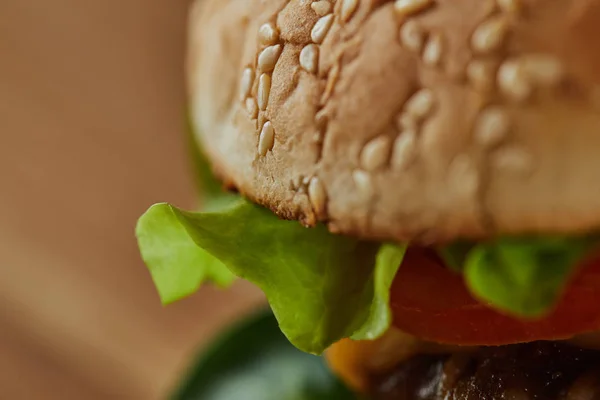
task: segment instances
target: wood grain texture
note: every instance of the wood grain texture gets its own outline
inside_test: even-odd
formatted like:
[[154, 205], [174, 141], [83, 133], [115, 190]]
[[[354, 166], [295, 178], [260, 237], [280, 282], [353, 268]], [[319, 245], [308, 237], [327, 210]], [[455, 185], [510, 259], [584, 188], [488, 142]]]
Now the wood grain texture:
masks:
[[163, 397], [193, 350], [241, 312], [257, 305], [263, 300], [254, 288], [241, 284], [226, 293], [207, 288], [194, 297], [167, 308], [161, 307], [147, 272], [139, 259], [133, 233], [136, 218], [153, 202], [170, 201], [187, 208], [194, 204], [194, 194], [182, 136], [184, 107], [183, 58], [187, 1], [141, 0], [1, 0], [0, 7], [0, 399], [150, 399]]

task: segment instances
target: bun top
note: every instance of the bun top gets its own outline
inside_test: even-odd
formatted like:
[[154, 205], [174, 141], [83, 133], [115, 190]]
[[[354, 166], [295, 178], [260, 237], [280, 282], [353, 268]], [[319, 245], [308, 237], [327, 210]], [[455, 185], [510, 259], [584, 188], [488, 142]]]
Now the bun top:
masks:
[[285, 218], [297, 219], [310, 226], [325, 221], [332, 231], [374, 239], [411, 240], [426, 244], [504, 234], [553, 233], [578, 233], [600, 228], [600, 0], [591, 0], [227, 0], [200, 0], [192, 11], [188, 70], [193, 120], [216, 171], [232, 187]]

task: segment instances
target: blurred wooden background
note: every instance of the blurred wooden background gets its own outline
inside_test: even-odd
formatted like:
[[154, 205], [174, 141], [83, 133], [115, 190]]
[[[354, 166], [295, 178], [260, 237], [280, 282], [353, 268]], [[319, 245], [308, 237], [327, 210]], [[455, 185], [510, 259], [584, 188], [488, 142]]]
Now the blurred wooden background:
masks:
[[194, 195], [182, 138], [184, 104], [183, 59], [187, 0], [0, 0], [0, 399], [162, 399], [193, 350], [241, 312], [259, 304], [261, 295], [247, 285], [239, 285], [228, 293], [207, 289], [194, 297], [167, 308], [162, 308], [137, 252], [133, 231], [137, 217], [153, 202], [170, 201], [182, 206], [192, 206]]

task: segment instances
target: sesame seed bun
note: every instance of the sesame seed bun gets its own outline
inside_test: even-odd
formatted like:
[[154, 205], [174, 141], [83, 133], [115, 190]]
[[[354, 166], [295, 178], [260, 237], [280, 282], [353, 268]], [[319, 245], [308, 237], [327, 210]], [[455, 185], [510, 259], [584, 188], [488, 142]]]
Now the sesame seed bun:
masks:
[[570, 0], [339, 0], [335, 1], [277, 0], [200, 0], [192, 11], [188, 73], [193, 120], [217, 173], [240, 192], [284, 217], [312, 225], [323, 221], [335, 232], [376, 239], [411, 240], [429, 243], [502, 234], [547, 233], [578, 233], [599, 228], [600, 218], [600, 0]]

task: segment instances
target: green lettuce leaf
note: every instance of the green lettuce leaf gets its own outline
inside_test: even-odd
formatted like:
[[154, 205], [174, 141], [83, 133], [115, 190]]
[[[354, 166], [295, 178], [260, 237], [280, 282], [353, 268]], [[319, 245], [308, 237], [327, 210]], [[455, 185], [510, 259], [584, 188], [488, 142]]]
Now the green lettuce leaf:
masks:
[[323, 357], [317, 357], [300, 351], [293, 347], [282, 333], [272, 312], [262, 311], [237, 322], [222, 333], [196, 356], [178, 386], [172, 393], [169, 400], [357, 400], [362, 398], [352, 392], [332, 373]]
[[[136, 231], [141, 255], [149, 270], [163, 304], [168, 304], [193, 294], [206, 282], [211, 282], [220, 287], [228, 287], [236, 278], [222, 262], [195, 244], [181, 224], [175, 223], [178, 221], [174, 213], [167, 208], [158, 207], [150, 209], [145, 218], [139, 219]], [[196, 139], [190, 118], [187, 118], [186, 137], [195, 179], [199, 190], [203, 210], [216, 210], [226, 208], [239, 201], [239, 196], [224, 191], [222, 185], [214, 176], [200, 144]]]
[[466, 241], [458, 241], [456, 242], [438, 249], [438, 254], [444, 261], [446, 266], [452, 270], [456, 272], [462, 272], [468, 256], [471, 251], [475, 247], [474, 243]]
[[516, 315], [533, 318], [542, 316], [550, 311], [559, 299], [573, 271], [580, 261], [597, 245], [598, 241], [596, 237], [536, 237], [534, 238], [503, 238], [490, 243], [477, 244], [466, 254], [463, 274], [468, 286], [474, 295], [494, 307]]
[[141, 255], [150, 272], [162, 302], [168, 304], [195, 293], [205, 281], [212, 282], [221, 287], [225, 287], [229, 285], [235, 280], [235, 276], [217, 259], [195, 244], [183, 225], [179, 224], [176, 214], [168, 207], [157, 206], [150, 209], [137, 223], [136, 234]]
[[[298, 348], [308, 353], [319, 354], [339, 339], [352, 336], [356, 332], [355, 338], [376, 338], [384, 333], [391, 321], [388, 303], [391, 282], [404, 253], [404, 249], [331, 234], [324, 226], [306, 228], [294, 221], [281, 220], [268, 210], [243, 200], [219, 211], [192, 213], [178, 209], [168, 204], [159, 204], [151, 207], [138, 223], [138, 235], [140, 248], [151, 271], [158, 270], [160, 274], [153, 272], [157, 285], [173, 288], [177, 282], [187, 292], [192, 286], [180, 279], [173, 281], [170, 275], [183, 276], [180, 270], [183, 263], [167, 262], [194, 259], [197, 249], [205, 251], [227, 266], [235, 275], [254, 283], [263, 290], [284, 334]], [[160, 257], [148, 257], [149, 247], [162, 248]], [[179, 245], [185, 233], [198, 246]], [[160, 282], [161, 279], [170, 280], [169, 285]]]
[[357, 340], [374, 340], [381, 336], [391, 326], [392, 320], [392, 313], [389, 305], [391, 285], [404, 257], [407, 247], [394, 244], [385, 244], [380, 247], [376, 260], [376, 264], [373, 276], [375, 292], [370, 311], [369, 317], [362, 327], [352, 335], [352, 339]]

